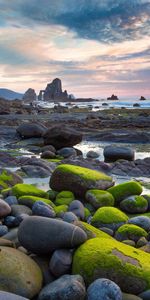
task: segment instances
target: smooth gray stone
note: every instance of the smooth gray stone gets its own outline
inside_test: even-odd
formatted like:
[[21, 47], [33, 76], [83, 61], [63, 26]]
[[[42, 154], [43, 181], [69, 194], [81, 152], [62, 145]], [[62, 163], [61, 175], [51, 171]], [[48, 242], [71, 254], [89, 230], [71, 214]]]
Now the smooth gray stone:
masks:
[[64, 147], [66, 148], [61, 148], [61, 149], [57, 151], [57, 154], [64, 157], [65, 158], [67, 158], [71, 156], [77, 156], [76, 150], [72, 147]]
[[60, 299], [65, 300], [84, 300], [85, 298], [86, 293], [85, 286], [83, 279], [80, 275], [63, 275], [63, 276], [51, 283], [43, 288], [39, 295], [38, 300], [56, 300]]
[[18, 238], [22, 246], [32, 252], [38, 254], [43, 254], [50, 253], [57, 249], [66, 248], [73, 248], [78, 246], [83, 243], [87, 240], [87, 236], [85, 232], [80, 228], [72, 224], [65, 222], [61, 220], [48, 218], [39, 216], [32, 216], [23, 220], [19, 227], [18, 234]]
[[73, 222], [78, 221], [78, 217], [72, 212], [65, 212], [63, 215], [63, 219], [62, 217], [63, 221], [70, 223], [75, 223]]
[[149, 230], [150, 232], [150, 218], [146, 216], [136, 216], [138, 217], [134, 217], [130, 219], [129, 219], [127, 223], [136, 225], [142, 228], [148, 232]]
[[59, 277], [65, 274], [69, 274], [71, 269], [72, 259], [72, 252], [70, 250], [66, 249], [61, 249], [54, 251], [54, 252], [50, 260], [49, 266], [50, 270], [55, 277]]
[[115, 161], [119, 159], [123, 159], [131, 161], [134, 160], [135, 152], [132, 148], [113, 146], [106, 146], [104, 149], [104, 153], [103, 151], [104, 157], [106, 162], [111, 162]]
[[21, 296], [14, 294], [2, 291], [0, 291], [0, 300], [30, 300], [27, 298], [25, 298]]
[[32, 210], [28, 207], [27, 206], [18, 204], [19, 205], [15, 204], [11, 206], [11, 215], [15, 217], [16, 217], [22, 214], [32, 215]]
[[82, 205], [81, 201], [77, 200], [73, 200], [69, 206], [68, 212], [69, 211], [70, 211], [74, 213], [79, 219], [84, 220], [85, 213], [83, 203]]
[[122, 300], [122, 293], [118, 285], [112, 281], [108, 279], [101, 278], [96, 280], [88, 287], [87, 292], [87, 300], [105, 300], [103, 299], [112, 300]]

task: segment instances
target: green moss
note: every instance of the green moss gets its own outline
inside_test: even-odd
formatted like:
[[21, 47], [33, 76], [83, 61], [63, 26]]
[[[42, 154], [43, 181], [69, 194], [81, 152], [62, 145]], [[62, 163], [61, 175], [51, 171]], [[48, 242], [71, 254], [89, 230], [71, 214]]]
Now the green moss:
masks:
[[27, 196], [25, 195], [30, 196], [28, 195], [32, 196], [35, 196], [45, 198], [49, 199], [48, 198], [48, 194], [44, 191], [37, 188], [33, 185], [27, 184], [16, 184], [16, 185], [12, 187], [12, 191], [13, 195], [14, 195], [18, 198], [22, 196]]
[[78, 166], [66, 164], [62, 164], [55, 169], [60, 171], [65, 173], [65, 172], [73, 174], [78, 176], [85, 180], [93, 181], [97, 180], [101, 180], [112, 181], [112, 178], [109, 176], [101, 172], [100, 172], [86, 168]]
[[48, 190], [47, 193], [49, 196], [49, 200], [50, 198], [53, 202], [55, 200], [58, 193], [59, 192], [57, 192], [53, 190]]
[[85, 220], [87, 220], [91, 215], [91, 213], [89, 209], [85, 207], [84, 208], [84, 212]]
[[88, 239], [97, 238], [105, 238], [112, 239], [112, 237], [106, 233], [100, 230], [89, 224], [85, 222], [80, 221], [76, 221], [74, 224], [78, 226], [85, 231], [88, 237]]
[[12, 194], [12, 188], [5, 188], [1, 190], [1, 193], [4, 198], [5, 198], [11, 194]]
[[32, 208], [33, 204], [38, 201], [42, 201], [42, 202], [47, 204], [54, 208], [55, 207], [54, 203], [50, 200], [43, 198], [34, 196], [26, 195], [27, 196], [23, 196], [19, 197], [18, 202], [19, 204], [28, 206], [28, 207]]
[[55, 204], [58, 205], [69, 205], [74, 199], [75, 201], [75, 197], [74, 194], [70, 191], [63, 191], [59, 193], [58, 193], [56, 197]]
[[148, 203], [146, 199], [142, 196], [132, 196], [128, 198], [123, 200], [120, 205], [121, 208], [126, 211], [130, 213], [131, 211], [131, 213], [134, 212], [132, 213], [144, 212], [146, 211], [148, 207]]
[[125, 214], [120, 210], [116, 208], [112, 207], [102, 207], [97, 210], [92, 218], [91, 223], [92, 224], [95, 226], [101, 226], [103, 224], [110, 224], [115, 223], [126, 222], [128, 219], [127, 215]]
[[115, 199], [115, 200], [117, 203], [130, 196], [135, 195], [140, 195], [142, 192], [142, 187], [138, 182], [130, 181], [131, 182], [127, 182], [120, 184], [119, 184], [108, 189], [107, 191], [112, 194]]
[[7, 170], [3, 170], [1, 174], [0, 172], [0, 190], [8, 188], [10, 183], [11, 183], [12, 179], [13, 179], [12, 176], [13, 175], [8, 174]]
[[[134, 288], [136, 288], [138, 284], [137, 280], [141, 281], [141, 286], [143, 290], [150, 289], [150, 255], [138, 249], [135, 250], [135, 248], [124, 244], [117, 241], [113, 239], [103, 238], [95, 238], [87, 241], [83, 244], [76, 250], [73, 258], [72, 273], [75, 274], [80, 274], [84, 279], [87, 286], [96, 279], [103, 277], [117, 282], [121, 289], [132, 293]], [[136, 283], [130, 285], [131, 281]], [[126, 289], [125, 286], [125, 282], [126, 284]], [[131, 289], [128, 288], [131, 287]]]
[[148, 233], [142, 228], [136, 225], [130, 224], [126, 224], [124, 225], [120, 226], [122, 227], [117, 228], [119, 229], [115, 232], [121, 234], [123, 238], [124, 236], [126, 237], [127, 235], [129, 239], [133, 239], [130, 237], [135, 236], [139, 236], [139, 238], [142, 237], [147, 237], [147, 235]]
[[54, 158], [56, 159], [43, 159], [49, 162], [52, 162], [57, 163], [61, 162], [62, 159]]
[[68, 211], [68, 206], [66, 205], [58, 205], [60, 206], [55, 206], [54, 209], [55, 212], [57, 217], [58, 217], [63, 213]]
[[106, 191], [93, 189], [94, 190], [89, 190], [87, 191], [85, 196], [86, 200], [96, 208], [102, 207], [105, 206], [113, 206], [115, 201], [113, 195]]

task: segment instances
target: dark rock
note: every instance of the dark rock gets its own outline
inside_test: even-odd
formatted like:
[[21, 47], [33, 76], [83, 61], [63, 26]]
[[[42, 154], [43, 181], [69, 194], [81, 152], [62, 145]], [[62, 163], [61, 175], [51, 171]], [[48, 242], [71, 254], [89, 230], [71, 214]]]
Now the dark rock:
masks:
[[139, 295], [140, 298], [144, 300], [150, 300], [150, 289], [146, 291], [145, 291], [140, 294]]
[[34, 137], [39, 138], [37, 137], [42, 137], [42, 136], [45, 132], [46, 131], [46, 127], [40, 124], [34, 123], [24, 123], [20, 125], [16, 130], [19, 135], [23, 138], [30, 138]]
[[41, 158], [46, 159], [52, 159], [56, 157], [56, 154], [54, 152], [47, 150], [49, 151], [46, 151], [42, 152], [41, 157]]
[[119, 100], [117, 96], [113, 94], [112, 96], [107, 98], [107, 100]]
[[22, 100], [26, 102], [29, 102], [36, 101], [36, 94], [34, 89], [30, 88], [25, 92], [25, 94], [23, 96]]
[[122, 300], [122, 293], [119, 286], [115, 283], [109, 279], [101, 278], [96, 280], [88, 287], [87, 292], [87, 300], [102, 300], [106, 299], [111, 300]]
[[96, 152], [91, 150], [92, 151], [88, 151], [87, 156], [89, 158], [98, 158], [99, 157], [99, 153]]
[[84, 300], [85, 298], [86, 292], [84, 282], [81, 276], [79, 275], [63, 275], [63, 276], [56, 280], [51, 283], [43, 288], [39, 295], [38, 300], [46, 300], [51, 299], [56, 300], [60, 299], [67, 300]]
[[65, 158], [69, 158], [71, 156], [76, 156], [77, 154], [75, 149], [71, 147], [64, 147], [66, 148], [61, 148], [61, 149], [57, 151], [57, 154], [64, 157]]
[[14, 227], [15, 222], [14, 224], [15, 221], [15, 217], [13, 216], [7, 216], [6, 218], [5, 216], [4, 223], [5, 225], [10, 228]]
[[[18, 236], [20, 242], [22, 246], [34, 253], [40, 254], [44, 254], [49, 253], [57, 249], [62, 248], [73, 248], [81, 244], [86, 241], [87, 237], [84, 231], [78, 227], [66, 222], [60, 220], [47, 218], [43, 217], [32, 216], [32, 217], [27, 218], [23, 221], [19, 227]], [[38, 236], [37, 234], [38, 231]]]
[[133, 224], [138, 226], [142, 228], [148, 232], [150, 231], [150, 218], [147, 216], [136, 216], [138, 217], [133, 217], [128, 220], [129, 225], [130, 224]]
[[49, 266], [50, 270], [55, 277], [59, 277], [65, 274], [69, 274], [71, 270], [72, 258], [72, 254], [70, 250], [65, 249], [61, 249], [59, 250], [55, 250], [50, 260]]
[[25, 172], [26, 175], [31, 178], [33, 177], [34, 178], [42, 178], [49, 177], [50, 175], [50, 171], [40, 166], [32, 165], [24, 165], [26, 166], [22, 166], [21, 169], [24, 173]]
[[69, 211], [71, 212], [66, 212], [64, 213], [62, 218], [63, 220], [64, 221], [70, 223], [75, 223], [73, 222], [78, 221], [78, 218], [73, 212]]
[[66, 100], [68, 99], [68, 95], [66, 89], [63, 93], [62, 88], [62, 84], [60, 79], [57, 78], [53, 80], [52, 83], [49, 83], [46, 88], [44, 92], [43, 97], [44, 101], [55, 100]]
[[141, 100], [142, 101], [147, 99], [143, 96], [140, 96], [142, 97], [138, 100]]
[[104, 154], [105, 162], [113, 162], [119, 159], [123, 159], [131, 161], [134, 160], [135, 155], [135, 151], [133, 149], [125, 147], [111, 146], [106, 146], [104, 149]]
[[61, 126], [56, 126], [47, 130], [43, 136], [45, 145], [53, 145], [56, 149], [60, 149], [64, 147], [71, 147], [81, 142], [82, 140], [82, 134], [78, 132], [71, 128], [65, 127], [67, 128], [65, 128]]
[[56, 150], [54, 146], [50, 145], [46, 145], [45, 147], [44, 145], [41, 149], [42, 154], [43, 152], [48, 151], [55, 153], [56, 153]]

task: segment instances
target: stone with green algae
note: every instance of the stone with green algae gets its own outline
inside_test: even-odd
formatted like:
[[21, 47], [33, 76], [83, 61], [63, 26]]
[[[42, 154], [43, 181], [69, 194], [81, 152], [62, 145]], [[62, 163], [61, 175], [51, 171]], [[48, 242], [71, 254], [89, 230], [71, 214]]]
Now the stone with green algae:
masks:
[[80, 274], [84, 279], [87, 286], [97, 278], [107, 278], [113, 281], [118, 284], [123, 292], [134, 294], [138, 294], [143, 291], [150, 288], [150, 255], [140, 250], [130, 246], [124, 244], [117, 241], [113, 239], [101, 238], [94, 238], [87, 241], [83, 244], [75, 251], [73, 259], [72, 272], [74, 274]]
[[68, 211], [68, 206], [66, 205], [58, 205], [60, 206], [55, 206], [54, 209], [55, 212], [57, 217], [61, 216], [62, 214]]
[[109, 192], [102, 190], [88, 190], [86, 193], [85, 198], [93, 207], [97, 209], [98, 208], [105, 206], [114, 206], [114, 201], [115, 203], [114, 197]]
[[75, 197], [74, 194], [70, 191], [61, 191], [61, 192], [57, 194], [55, 202], [56, 205], [69, 205], [74, 199], [75, 201]]
[[147, 211], [148, 207], [148, 201], [142, 196], [137, 196], [133, 195], [135, 196], [131, 196], [127, 198], [122, 201], [121, 200], [120, 207], [123, 211], [124, 211], [128, 213], [143, 213]]
[[88, 239], [95, 238], [110, 238], [108, 239], [112, 238], [111, 239], [113, 238], [108, 234], [103, 231], [98, 229], [99, 228], [96, 228], [90, 224], [87, 223], [82, 221], [77, 221], [73, 224], [79, 227], [84, 230], [87, 235]]
[[31, 184], [17, 184], [12, 187], [12, 191], [13, 195], [17, 197], [18, 198], [22, 196], [27, 196], [25, 195], [30, 196], [28, 195], [33, 196], [40, 197], [48, 199], [49, 198], [48, 194], [44, 191], [40, 189], [39, 189], [33, 185]]
[[96, 227], [108, 227], [114, 230], [121, 226], [122, 225], [128, 220], [128, 216], [120, 210], [114, 207], [101, 207], [96, 211], [91, 220], [91, 224]]
[[60, 192], [65, 190], [73, 192], [75, 196], [80, 197], [84, 197], [85, 194], [87, 190], [92, 189], [98, 189], [105, 190], [112, 186], [114, 183], [111, 177], [101, 172], [78, 166], [66, 164], [62, 164], [57, 167], [52, 174], [51, 178], [50, 179], [50, 187], [55, 190]]
[[127, 239], [132, 240], [136, 242], [142, 237], [145, 237], [146, 238], [148, 234], [144, 229], [136, 225], [130, 224], [125, 224], [118, 228], [118, 229], [115, 234], [115, 238], [120, 241], [127, 240]]
[[23, 181], [21, 177], [14, 173], [9, 170], [1, 169], [0, 167], [0, 190], [6, 189], [13, 186], [14, 185], [18, 183], [22, 183]]
[[130, 182], [125, 182], [112, 187], [107, 190], [108, 192], [112, 194], [115, 199], [115, 202], [118, 203], [128, 197], [134, 195], [140, 195], [142, 192], [142, 187], [138, 182], [132, 181], [128, 181]]
[[46, 199], [41, 197], [32, 196], [28, 195], [24, 196], [19, 197], [18, 202], [19, 204], [27, 206], [31, 208], [33, 207], [31, 206], [33, 206], [35, 202], [40, 201], [49, 205], [54, 208], [55, 206], [55, 205], [50, 199]]

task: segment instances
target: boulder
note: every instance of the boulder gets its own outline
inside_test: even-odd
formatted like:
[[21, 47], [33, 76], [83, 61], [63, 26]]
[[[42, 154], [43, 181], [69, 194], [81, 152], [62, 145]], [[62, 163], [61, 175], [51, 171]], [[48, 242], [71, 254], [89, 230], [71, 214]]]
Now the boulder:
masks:
[[85, 285], [83, 279], [80, 275], [63, 275], [63, 276], [56, 280], [51, 283], [43, 288], [39, 295], [38, 300], [44, 300], [51, 299], [56, 300], [60, 299], [67, 300], [84, 300], [86, 295]]
[[138, 294], [150, 288], [150, 255], [138, 249], [137, 248], [135, 252], [135, 248], [124, 244], [117, 241], [113, 239], [98, 238], [94, 238], [87, 241], [76, 250], [73, 258], [72, 273], [82, 275], [84, 279], [87, 286], [95, 280], [99, 278], [106, 278], [111, 280], [115, 282], [120, 287], [123, 292], [134, 294]]
[[54, 127], [47, 129], [43, 136], [45, 145], [52, 145], [58, 150], [65, 147], [71, 147], [81, 142], [82, 140], [82, 136], [81, 132], [78, 132], [71, 128], [62, 126], [54, 126]]
[[48, 199], [49, 198], [47, 193], [44, 191], [35, 187], [34, 185], [28, 184], [17, 184], [12, 187], [12, 191], [13, 195], [17, 197], [18, 198], [22, 196], [30, 196], [28, 195], [33, 196], [40, 197]]
[[113, 162], [119, 159], [123, 159], [131, 161], [134, 160], [135, 156], [135, 151], [131, 148], [124, 147], [112, 146], [107, 146], [104, 149], [104, 151], [103, 155], [104, 153], [105, 162]]
[[58, 166], [52, 174], [51, 178], [50, 179], [50, 187], [55, 190], [58, 191], [66, 190], [71, 191], [78, 197], [84, 197], [84, 196], [87, 191], [87, 190], [94, 189], [98, 189], [105, 190], [110, 187], [114, 184], [112, 178], [109, 176], [101, 172], [96, 171], [78, 166], [72, 165], [63, 164]]
[[117, 230], [115, 234], [115, 238], [120, 241], [127, 240], [132, 240], [136, 242], [142, 237], [147, 237], [147, 232], [143, 229], [140, 227], [136, 225], [130, 224], [125, 224], [121, 226], [120, 226], [118, 230]]
[[137, 214], [135, 213], [143, 213], [147, 211], [148, 207], [148, 201], [142, 196], [131, 196], [127, 198], [122, 201], [121, 200], [120, 207], [121, 209], [126, 212], [131, 214], [133, 213]]
[[[36, 216], [32, 216], [27, 218], [23, 221], [19, 227], [18, 236], [21, 245], [27, 249], [34, 253], [41, 254], [48, 254], [53, 251], [62, 248], [73, 248], [78, 246], [82, 243], [86, 241], [87, 237], [86, 233], [78, 227], [72, 224], [56, 219], [52, 219], [44, 217]], [[38, 236], [37, 234], [38, 231]]]
[[101, 207], [96, 211], [91, 220], [91, 224], [96, 227], [107, 227], [113, 230], [115, 230], [126, 222], [128, 219], [127, 215], [125, 214], [120, 210], [114, 207]]
[[1, 246], [0, 249], [0, 289], [2, 291], [8, 292], [31, 299], [32, 298], [39, 293], [40, 290], [42, 286], [42, 274], [40, 269], [36, 263], [29, 257], [21, 252], [13, 248]]
[[46, 131], [46, 127], [40, 124], [34, 123], [24, 123], [20, 125], [16, 130], [19, 135], [23, 138], [30, 138], [35, 137], [37, 138], [42, 137], [42, 136], [45, 132]]
[[101, 190], [96, 190], [92, 189], [94, 190], [88, 190], [86, 193], [85, 198], [93, 207], [97, 209], [104, 206], [114, 206], [114, 201], [115, 203], [114, 197], [109, 192]]
[[112, 187], [108, 189], [108, 192], [112, 194], [114, 198], [116, 203], [118, 203], [125, 199], [126, 198], [130, 196], [139, 195], [142, 193], [142, 187], [138, 182], [130, 181], [129, 182], [125, 182]]

